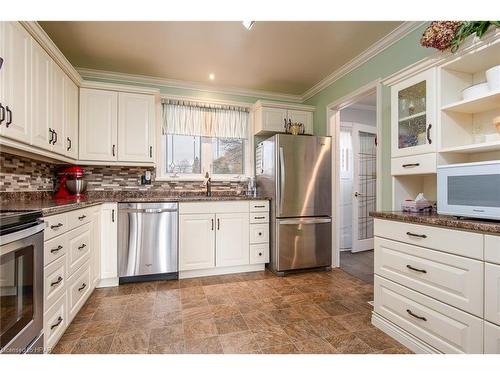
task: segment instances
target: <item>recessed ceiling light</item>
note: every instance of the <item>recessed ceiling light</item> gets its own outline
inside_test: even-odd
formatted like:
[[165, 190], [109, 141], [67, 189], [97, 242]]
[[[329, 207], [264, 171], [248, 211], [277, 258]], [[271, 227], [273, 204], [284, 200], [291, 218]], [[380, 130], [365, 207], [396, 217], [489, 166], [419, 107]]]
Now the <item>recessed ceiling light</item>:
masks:
[[209, 73], [209, 78], [210, 80], [214, 80], [215, 78], [215, 76], [212, 72], [210, 75]]
[[248, 30], [250, 30], [254, 25], [255, 21], [242, 21], [244, 27]]

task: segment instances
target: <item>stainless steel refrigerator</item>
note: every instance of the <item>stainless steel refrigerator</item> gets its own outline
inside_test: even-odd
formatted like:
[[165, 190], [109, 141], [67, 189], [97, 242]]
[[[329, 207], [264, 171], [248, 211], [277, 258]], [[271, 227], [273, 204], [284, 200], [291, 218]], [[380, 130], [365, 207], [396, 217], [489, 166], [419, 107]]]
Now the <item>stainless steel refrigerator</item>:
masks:
[[256, 174], [257, 188], [260, 195], [271, 198], [271, 257], [270, 266], [273, 271], [279, 274], [294, 270], [331, 266], [332, 252], [332, 227], [331, 216], [332, 196], [331, 173], [331, 137], [277, 134], [260, 143], [257, 149], [256, 162]]

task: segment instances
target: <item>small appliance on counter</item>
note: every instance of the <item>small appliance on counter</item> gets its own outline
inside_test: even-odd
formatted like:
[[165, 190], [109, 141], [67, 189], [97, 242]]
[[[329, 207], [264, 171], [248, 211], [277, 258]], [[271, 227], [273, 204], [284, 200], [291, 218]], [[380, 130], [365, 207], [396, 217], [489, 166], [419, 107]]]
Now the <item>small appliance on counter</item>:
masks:
[[54, 196], [54, 199], [59, 200], [64, 200], [69, 199], [80, 200], [85, 199], [85, 194], [87, 183], [83, 178], [84, 176], [84, 169], [79, 166], [72, 166], [62, 170], [58, 173], [59, 177], [59, 186], [58, 190]]
[[465, 217], [500, 220], [500, 160], [437, 166], [437, 181], [438, 213], [458, 217]]

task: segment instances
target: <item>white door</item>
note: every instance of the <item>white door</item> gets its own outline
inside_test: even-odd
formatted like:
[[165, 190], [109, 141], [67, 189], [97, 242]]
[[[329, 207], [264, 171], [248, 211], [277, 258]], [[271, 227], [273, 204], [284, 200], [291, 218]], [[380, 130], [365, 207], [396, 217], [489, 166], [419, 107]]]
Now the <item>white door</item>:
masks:
[[100, 279], [114, 279], [118, 277], [117, 246], [117, 203], [110, 203], [108, 204], [104, 204], [102, 208], [101, 221], [101, 235], [100, 258]]
[[81, 88], [80, 91], [79, 132], [79, 159], [83, 160], [104, 161], [117, 161], [117, 139], [118, 93], [113, 91]]
[[226, 213], [222, 214], [216, 214], [216, 266], [219, 267], [243, 265], [249, 264], [249, 217], [248, 213]]
[[155, 99], [154, 95], [127, 93], [120, 92], [118, 98], [119, 107], [118, 122], [118, 160], [122, 161], [141, 162], [153, 161], [153, 151], [155, 124]]
[[31, 127], [32, 131], [31, 138], [31, 144], [38, 147], [48, 150], [52, 150], [52, 141], [54, 137], [51, 125], [51, 87], [52, 61], [48, 54], [34, 41], [31, 48], [32, 74], [31, 99]]
[[500, 325], [500, 265], [494, 265], [489, 263], [485, 263], [485, 319], [493, 323]]
[[188, 214], [179, 216], [179, 270], [184, 271], [211, 268], [215, 267], [215, 214]]
[[300, 123], [304, 124], [305, 134], [313, 134], [313, 116], [312, 112], [295, 110], [288, 110], [288, 117], [291, 121], [293, 123]]
[[52, 143], [52, 151], [64, 155], [66, 152], [66, 146], [64, 130], [65, 116], [65, 89], [66, 81], [65, 83], [66, 76], [60, 67], [54, 62], [51, 63], [52, 67], [51, 82], [52, 86], [51, 93], [52, 91], [51, 102], [51, 125], [54, 135], [54, 139]]
[[484, 324], [484, 354], [500, 354], [500, 326], [495, 325], [485, 321]]
[[396, 85], [391, 88], [391, 132], [392, 144], [391, 153], [393, 157], [405, 156], [433, 152], [436, 150], [436, 84], [436, 70], [433, 68], [406, 80]]
[[352, 223], [353, 201], [352, 197], [353, 191], [353, 172], [352, 149], [352, 136], [351, 123], [342, 122], [340, 131], [339, 144], [340, 152], [339, 156], [340, 172], [340, 193], [341, 197], [340, 218], [340, 246], [341, 250], [352, 250]]
[[262, 110], [262, 126], [263, 130], [267, 131], [278, 132], [285, 132], [285, 119], [287, 119], [287, 110], [279, 108], [268, 108], [264, 107]]
[[30, 96], [31, 72], [30, 67], [31, 55], [31, 37], [23, 27], [17, 22], [2, 22], [0, 36], [0, 45], [2, 56], [4, 60], [1, 70], [0, 87], [0, 103], [2, 106], [0, 109], [0, 135], [7, 137], [26, 143], [30, 143]]
[[65, 155], [71, 158], [78, 159], [78, 88], [74, 82], [69, 77], [65, 76], [65, 86], [64, 109], [64, 114], [65, 118], [64, 125], [64, 137]]
[[352, 252], [364, 251], [373, 249], [373, 218], [369, 216], [369, 212], [376, 210], [376, 128], [362, 124], [352, 123], [353, 163], [352, 228]]

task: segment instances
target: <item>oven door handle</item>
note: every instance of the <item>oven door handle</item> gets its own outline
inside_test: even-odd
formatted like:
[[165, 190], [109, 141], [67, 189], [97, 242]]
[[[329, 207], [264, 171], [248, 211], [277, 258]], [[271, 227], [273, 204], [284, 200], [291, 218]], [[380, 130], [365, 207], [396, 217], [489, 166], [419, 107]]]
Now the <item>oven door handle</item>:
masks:
[[[41, 222], [34, 226], [15, 232], [0, 236], [0, 246], [16, 241], [24, 239], [44, 230], [47, 224], [45, 222]], [[0, 255], [4, 255], [3, 251], [0, 250]], [[10, 251], [16, 251], [14, 249]]]

